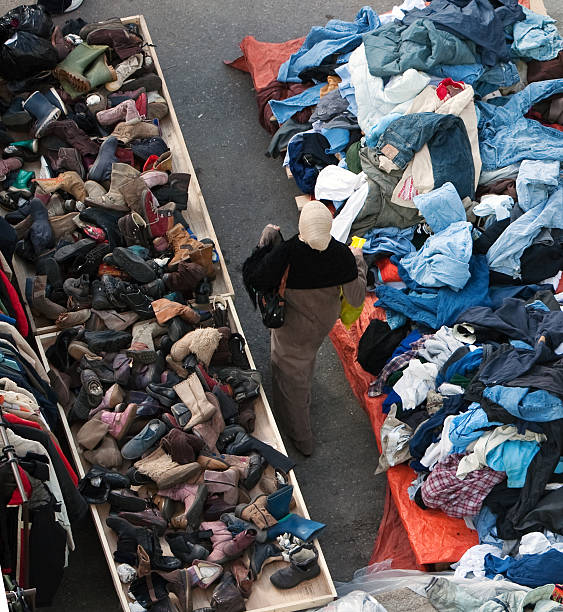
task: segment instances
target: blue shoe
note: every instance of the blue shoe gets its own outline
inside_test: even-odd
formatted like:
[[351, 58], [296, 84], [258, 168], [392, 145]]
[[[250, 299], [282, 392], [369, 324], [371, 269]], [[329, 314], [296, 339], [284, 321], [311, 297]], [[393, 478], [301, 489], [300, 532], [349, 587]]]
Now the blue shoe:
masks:
[[140, 245], [135, 245], [127, 247], [130, 251], [132, 251], [139, 256], [146, 260], [147, 259], [149, 258], [149, 251], [147, 248]]
[[161, 421], [157, 419], [153, 419], [135, 436], [124, 445], [121, 450], [121, 454], [125, 459], [132, 460], [140, 458], [144, 452], [153, 446], [168, 432], [167, 426]]
[[273, 493], [268, 496], [266, 504], [267, 509], [278, 521], [289, 514], [290, 505], [293, 495], [293, 485], [285, 485]]
[[268, 529], [268, 540], [272, 540], [281, 535], [287, 532], [299, 538], [304, 541], [308, 541], [318, 537], [326, 527], [325, 524], [308, 519], [292, 513], [279, 520], [277, 524]]

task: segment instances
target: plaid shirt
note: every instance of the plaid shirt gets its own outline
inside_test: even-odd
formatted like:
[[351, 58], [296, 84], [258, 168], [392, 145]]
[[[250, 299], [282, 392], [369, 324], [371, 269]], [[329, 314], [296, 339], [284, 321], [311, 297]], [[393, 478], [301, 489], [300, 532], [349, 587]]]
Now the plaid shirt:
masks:
[[483, 501], [494, 486], [506, 478], [506, 473], [495, 471], [488, 467], [476, 470], [468, 474], [464, 480], [460, 480], [456, 475], [460, 460], [465, 455], [459, 454], [451, 454], [437, 464], [422, 485], [421, 490], [422, 498], [427, 507], [440, 509], [450, 516], [458, 518], [477, 515], [481, 509]]
[[425, 342], [430, 336], [426, 335], [410, 344], [411, 349], [395, 357], [388, 361], [381, 371], [378, 377], [370, 385], [368, 391], [368, 397], [375, 397], [383, 394], [383, 389], [389, 376], [394, 372], [401, 369], [407, 365], [409, 361], [418, 355], [418, 350], [423, 347]]

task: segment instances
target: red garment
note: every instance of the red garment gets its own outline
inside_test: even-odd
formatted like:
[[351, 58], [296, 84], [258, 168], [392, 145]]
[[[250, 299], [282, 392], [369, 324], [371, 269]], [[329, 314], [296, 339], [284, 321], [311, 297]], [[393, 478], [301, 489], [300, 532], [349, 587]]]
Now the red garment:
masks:
[[[18, 465], [18, 469], [21, 477], [25, 492], [29, 500], [32, 492], [32, 488], [27, 475], [25, 471]], [[14, 491], [10, 500], [9, 505], [21, 505], [23, 502], [19, 491], [16, 484]]]
[[436, 90], [436, 93], [439, 99], [442, 101], [459, 92], [453, 90], [458, 90], [462, 91], [464, 88], [464, 82], [455, 82], [450, 78], [446, 78], [439, 83]]
[[[271, 100], [284, 100], [301, 93], [313, 85], [311, 83], [285, 83], [274, 80], [269, 83], [266, 87], [256, 91], [256, 96], [259, 112], [259, 120], [261, 125], [272, 135], [278, 130], [279, 126], [268, 103]], [[311, 106], [295, 113], [292, 118], [299, 123], [306, 123], [309, 119], [315, 106]]]
[[391, 282], [399, 282], [402, 280], [399, 275], [397, 266], [391, 262], [389, 258], [383, 258], [376, 261], [376, 265], [379, 270], [381, 275], [381, 279], [384, 283]]
[[272, 81], [277, 79], [280, 66], [294, 53], [301, 47], [306, 37], [295, 39], [280, 43], [271, 43], [258, 41], [252, 36], [247, 36], [240, 42], [240, 47], [244, 55], [230, 62], [226, 61], [224, 63], [234, 68], [251, 74], [255, 89], [261, 89], [265, 87]]
[[23, 337], [27, 336], [29, 332], [29, 327], [27, 319], [18, 295], [8, 278], [2, 269], [0, 269], [0, 280], [4, 285], [9, 299], [15, 313], [16, 323], [16, 327]]
[[[33, 428], [43, 430], [40, 424], [33, 421], [29, 421], [18, 416], [4, 411], [3, 415], [5, 420], [10, 423], [33, 427]], [[79, 480], [75, 472], [57, 442], [51, 438], [52, 441], [64, 465], [68, 472], [71, 479], [76, 486]]]

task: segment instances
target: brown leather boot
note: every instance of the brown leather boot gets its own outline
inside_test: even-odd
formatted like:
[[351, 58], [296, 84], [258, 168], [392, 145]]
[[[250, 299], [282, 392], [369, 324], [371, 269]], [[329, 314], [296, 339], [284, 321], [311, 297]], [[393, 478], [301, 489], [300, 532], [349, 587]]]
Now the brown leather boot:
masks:
[[231, 572], [225, 572], [219, 584], [215, 587], [210, 602], [212, 610], [227, 610], [230, 612], [243, 612], [246, 608], [244, 599], [238, 588], [235, 580]]
[[268, 495], [259, 495], [249, 504], [237, 506], [235, 513], [237, 517], [253, 523], [260, 529], [267, 529], [277, 524], [277, 520], [270, 514], [266, 508], [267, 499]]
[[250, 568], [246, 566], [241, 558], [234, 560], [231, 566], [231, 571], [236, 581], [236, 583], [241, 593], [245, 599], [249, 598], [251, 594], [253, 583], [254, 582]]
[[153, 309], [158, 323], [162, 325], [174, 317], [178, 316], [195, 326], [200, 322], [200, 315], [195, 310], [188, 306], [169, 300], [165, 298], [161, 298], [152, 302]]
[[210, 494], [217, 493], [222, 494], [225, 502], [231, 505], [236, 505], [239, 500], [239, 488], [238, 490], [239, 474], [235, 468], [229, 468], [228, 470], [222, 471], [205, 470], [204, 475], [204, 481]]
[[180, 612], [192, 612], [192, 598], [190, 577], [187, 569], [179, 569], [168, 573], [160, 572], [161, 576], [167, 580], [167, 584], [168, 590], [172, 592], [177, 598], [180, 605]]
[[174, 270], [180, 261], [189, 260], [200, 265], [204, 268], [206, 275], [210, 278], [214, 278], [215, 274], [212, 261], [213, 244], [204, 244], [192, 238], [184, 227], [179, 223], [166, 232], [167, 239], [174, 252], [174, 257], [168, 264], [169, 269]]
[[88, 196], [84, 186], [84, 182], [78, 173], [74, 171], [66, 171], [54, 178], [40, 179], [33, 179], [33, 181], [47, 193], [52, 193], [60, 189], [65, 191], [73, 196], [77, 200], [84, 202]]
[[150, 233], [146, 222], [142, 216], [136, 212], [132, 212], [131, 214], [121, 217], [118, 221], [118, 227], [121, 234], [124, 238], [127, 246], [140, 245], [146, 247], [150, 247], [151, 239]]

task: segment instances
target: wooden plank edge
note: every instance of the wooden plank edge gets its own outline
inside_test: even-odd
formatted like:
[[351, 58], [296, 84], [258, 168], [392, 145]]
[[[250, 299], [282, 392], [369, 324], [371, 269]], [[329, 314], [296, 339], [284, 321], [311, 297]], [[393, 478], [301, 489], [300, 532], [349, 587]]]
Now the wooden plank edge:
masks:
[[[101, 517], [97, 505], [90, 504], [90, 510], [106, 560], [111, 577], [114, 584], [116, 594], [124, 612], [130, 612], [129, 601], [124, 592], [123, 585], [118, 575], [114, 558], [107, 539], [105, 535]], [[66, 415], [62, 406], [57, 404], [63, 427], [74, 462], [80, 478], [85, 477], [85, 471], [82, 464], [81, 457], [70, 429]], [[51, 369], [45, 352], [44, 343], [57, 336], [58, 332], [35, 337], [37, 341], [39, 355], [47, 372]]]
[[208, 237], [213, 240], [218, 257], [224, 271], [224, 278], [228, 295], [234, 295], [234, 290], [226, 264], [209, 213], [196, 173], [183, 136], [164, 76], [161, 66], [156, 53], [154, 50], [154, 45], [144, 15], [140, 14], [132, 17], [123, 18], [122, 21], [126, 23], [136, 22], [141, 28], [143, 37], [148, 44], [148, 48], [152, 58], [157, 73], [162, 81], [162, 93], [165, 98], [169, 108], [169, 117], [174, 130], [181, 136], [179, 144], [188, 166], [191, 177], [190, 182], [194, 184], [203, 216], [208, 226], [210, 235]]

